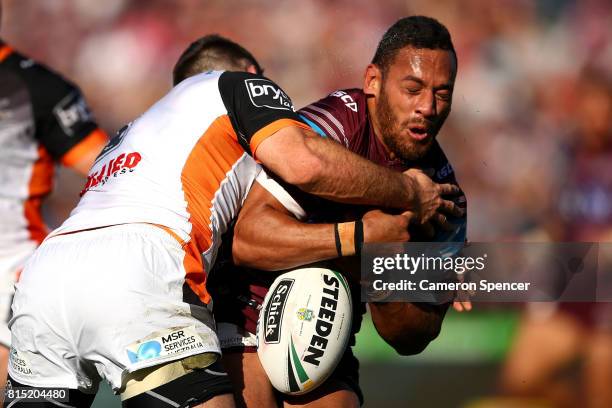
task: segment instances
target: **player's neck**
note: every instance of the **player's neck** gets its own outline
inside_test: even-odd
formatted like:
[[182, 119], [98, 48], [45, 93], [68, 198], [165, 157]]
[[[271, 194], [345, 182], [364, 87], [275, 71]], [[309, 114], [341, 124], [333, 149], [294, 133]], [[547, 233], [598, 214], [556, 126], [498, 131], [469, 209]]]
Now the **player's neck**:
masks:
[[367, 113], [372, 124], [375, 136], [382, 145], [386, 152], [388, 157], [392, 160], [396, 159], [396, 155], [391, 151], [385, 143], [382, 134], [381, 128], [379, 123], [377, 119], [375, 98], [371, 97], [367, 97], [366, 100], [367, 109]]

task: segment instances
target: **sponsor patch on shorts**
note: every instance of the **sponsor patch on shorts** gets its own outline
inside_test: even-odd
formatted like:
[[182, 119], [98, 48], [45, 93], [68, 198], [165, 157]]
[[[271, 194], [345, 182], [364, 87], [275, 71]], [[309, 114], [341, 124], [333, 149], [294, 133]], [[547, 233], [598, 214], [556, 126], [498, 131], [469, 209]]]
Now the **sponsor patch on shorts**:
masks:
[[169, 330], [154, 333], [146, 338], [132, 344], [127, 347], [127, 354], [131, 363], [136, 363], [144, 361], [148, 361], [173, 355], [187, 353], [200, 349], [204, 352], [210, 350], [205, 345], [201, 335], [196, 332], [195, 326], [187, 326], [189, 327], [167, 329]]
[[9, 359], [9, 363], [14, 373], [17, 373], [21, 375], [28, 376], [33, 375], [30, 364], [25, 356], [12, 346], [10, 352]]

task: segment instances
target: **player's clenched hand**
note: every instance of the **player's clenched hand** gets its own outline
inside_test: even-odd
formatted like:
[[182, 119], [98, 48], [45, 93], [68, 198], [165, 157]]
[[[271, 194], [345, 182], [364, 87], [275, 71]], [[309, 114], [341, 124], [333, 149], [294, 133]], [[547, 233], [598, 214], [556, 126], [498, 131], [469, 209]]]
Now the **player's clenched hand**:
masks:
[[409, 225], [413, 217], [413, 213], [409, 211], [399, 215], [391, 215], [378, 210], [373, 210], [366, 213], [362, 218], [365, 243], [382, 242], [401, 242], [408, 241], [410, 237], [408, 230]]
[[424, 224], [432, 220], [439, 222], [443, 222], [442, 218], [444, 213], [455, 216], [460, 217], [464, 215], [464, 210], [457, 206], [453, 201], [444, 199], [443, 196], [447, 196], [460, 194], [461, 192], [458, 186], [451, 184], [439, 184], [432, 181], [425, 173], [418, 169], [410, 169], [403, 173], [411, 180], [411, 182], [415, 197], [413, 208], [415, 218], [414, 222], [417, 224]]

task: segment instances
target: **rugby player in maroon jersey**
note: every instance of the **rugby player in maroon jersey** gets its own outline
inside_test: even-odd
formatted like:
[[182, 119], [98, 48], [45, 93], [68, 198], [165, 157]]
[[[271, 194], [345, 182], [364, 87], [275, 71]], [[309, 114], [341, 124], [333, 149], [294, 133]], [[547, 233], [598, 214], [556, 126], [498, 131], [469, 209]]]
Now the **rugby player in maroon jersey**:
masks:
[[[322, 136], [332, 138], [349, 149], [377, 163], [399, 171], [425, 170], [438, 183], [456, 183], [452, 168], [435, 138], [450, 111], [457, 64], [456, 56], [447, 30], [437, 21], [424, 17], [410, 17], [398, 21], [385, 34], [370, 65], [366, 69], [363, 90], [355, 89], [334, 92], [327, 97], [302, 109], [299, 114]], [[323, 224], [363, 218], [365, 242], [384, 240], [367, 234], [371, 213], [364, 215], [367, 209], [350, 206], [338, 205], [303, 194], [290, 186], [261, 178], [251, 191], [238, 219], [233, 240], [233, 258], [236, 264], [266, 270], [279, 270], [337, 257], [333, 234], [333, 224]], [[285, 405], [334, 406], [358, 406], [363, 399], [358, 383], [358, 363], [349, 348], [335, 372], [323, 385], [312, 392], [299, 397], [275, 395], [255, 353], [254, 331], [258, 315], [257, 306], [261, 303], [273, 278], [271, 273], [242, 269], [217, 261], [220, 269], [210, 287], [216, 285], [215, 312], [224, 353], [224, 364], [237, 389], [237, 401], [248, 406], [270, 406], [281, 400]], [[402, 355], [420, 353], [439, 332], [441, 323], [448, 306], [404, 303], [369, 303], [373, 321], [380, 335]], [[463, 240], [465, 236], [465, 195], [454, 200], [463, 210], [459, 212], [438, 213], [435, 218], [439, 228], [450, 229], [455, 239]], [[359, 298], [360, 290], [353, 279], [354, 307], [353, 333], [358, 331], [365, 308]], [[390, 218], [388, 228], [403, 228]], [[354, 275], [360, 270], [348, 267], [343, 269]], [[305, 224], [297, 220], [307, 220], [314, 224]]]

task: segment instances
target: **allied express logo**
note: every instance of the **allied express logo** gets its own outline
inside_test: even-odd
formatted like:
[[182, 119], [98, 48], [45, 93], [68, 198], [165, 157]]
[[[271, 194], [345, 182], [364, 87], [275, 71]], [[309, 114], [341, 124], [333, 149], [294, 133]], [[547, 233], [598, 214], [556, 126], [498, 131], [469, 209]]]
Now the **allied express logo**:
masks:
[[116, 177], [121, 174], [134, 171], [134, 169], [142, 159], [140, 152], [132, 152], [130, 153], [123, 153], [112, 159], [108, 162], [104, 164], [100, 170], [93, 172], [88, 175], [86, 184], [80, 195], [85, 194], [88, 190], [101, 184], [104, 185], [108, 180], [112, 176]]
[[263, 316], [264, 318], [264, 329], [265, 333], [264, 337], [265, 343], [279, 343], [281, 330], [282, 318], [287, 297], [294, 282], [294, 279], [284, 279], [279, 282], [271, 296], [270, 300], [266, 306]]

